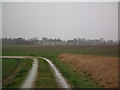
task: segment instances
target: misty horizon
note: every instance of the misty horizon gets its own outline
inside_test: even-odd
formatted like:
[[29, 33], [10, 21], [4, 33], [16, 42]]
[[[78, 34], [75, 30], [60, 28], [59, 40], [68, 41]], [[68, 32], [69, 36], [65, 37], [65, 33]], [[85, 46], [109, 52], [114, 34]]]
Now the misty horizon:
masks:
[[29, 38], [17, 37], [13, 38], [9, 37], [4, 37], [0, 38], [1, 39], [6, 39], [4, 38], [9, 39], [23, 39], [28, 40], [32, 39], [41, 40], [44, 38], [51, 40], [50, 39], [56, 40], [54, 39], [59, 40], [57, 39], [64, 41], [72, 40], [76, 39], [80, 39], [91, 40], [98, 40], [103, 39], [101, 40], [107, 41], [112, 40], [113, 41], [117, 41], [119, 40], [115, 40], [109, 39], [107, 40], [103, 38], [99, 38], [91, 39], [82, 37], [76, 38], [67, 39], [63, 39], [58, 37], [59, 38], [52, 38], [44, 37], [40, 38], [36, 37]]
[[66, 2], [50, 2], [52, 3], [47, 2], [45, 3], [41, 2], [37, 3], [33, 2], [32, 3], [28, 2], [16, 2], [18, 3], [12, 2], [3, 2], [2, 7], [2, 16], [3, 14], [2, 23], [3, 23], [2, 36], [4, 39], [5, 37], [16, 38], [21, 37], [27, 39], [38, 37], [39, 40], [43, 37], [52, 38], [59, 38], [65, 40], [69, 40], [75, 38], [97, 39], [103, 38], [106, 40], [118, 40], [118, 3], [116, 2], [90, 2], [84, 2], [86, 3], [78, 2], [80, 3], [74, 2], [70, 2], [72, 3]]

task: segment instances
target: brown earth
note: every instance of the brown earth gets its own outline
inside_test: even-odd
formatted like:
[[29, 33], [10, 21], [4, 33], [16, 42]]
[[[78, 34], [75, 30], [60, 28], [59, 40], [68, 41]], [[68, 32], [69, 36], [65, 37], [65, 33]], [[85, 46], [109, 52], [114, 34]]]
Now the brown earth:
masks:
[[118, 84], [120, 87], [120, 83], [119, 85], [118, 83], [118, 58], [116, 57], [106, 57], [100, 56], [88, 55], [72, 54], [60, 54], [58, 58], [63, 61], [69, 64], [78, 71], [84, 73], [85, 73], [91, 77], [94, 81], [98, 82], [101, 87], [110, 88], [117, 88], [118, 86]]

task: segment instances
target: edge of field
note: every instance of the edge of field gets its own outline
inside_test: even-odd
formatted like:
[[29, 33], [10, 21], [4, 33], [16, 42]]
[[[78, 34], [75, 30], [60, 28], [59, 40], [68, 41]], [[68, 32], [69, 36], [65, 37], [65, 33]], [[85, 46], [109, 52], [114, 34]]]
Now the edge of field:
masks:
[[62, 74], [71, 86], [71, 88], [100, 88], [100, 86], [96, 83], [98, 82], [95, 82], [89, 78], [90, 77], [82, 73], [79, 73], [69, 65], [65, 63], [54, 57], [46, 57], [51, 60], [61, 72]]

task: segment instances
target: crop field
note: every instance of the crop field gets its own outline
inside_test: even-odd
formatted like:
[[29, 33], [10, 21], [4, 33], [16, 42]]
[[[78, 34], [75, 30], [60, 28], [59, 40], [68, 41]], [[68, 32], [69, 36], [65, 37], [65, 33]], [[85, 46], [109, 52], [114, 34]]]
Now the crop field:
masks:
[[56, 46], [52, 45], [54, 46], [47, 45], [43, 46], [45, 45], [8, 45], [10, 46], [6, 45], [8, 46], [3, 46], [2, 49], [3, 50], [2, 53], [3, 57], [4, 55], [8, 56], [6, 55], [11, 56], [30, 56], [28, 55], [40, 56], [51, 57], [49, 56], [53, 57], [57, 57], [59, 54], [66, 53], [81, 54], [90, 54], [104, 56], [108, 56], [117, 57], [118, 55], [118, 46], [116, 45], [95, 45], [97, 46], [93, 45], [77, 45], [79, 46], [75, 45], [76, 46], [72, 45], [68, 46], [67, 45], [61, 46], [63, 45], [59, 46]]
[[[52, 45], [54, 46], [44, 45], [45, 46], [39, 45], [7, 45], [2, 47], [2, 55], [5, 56], [40, 56], [45, 57], [51, 60], [55, 65], [61, 72], [65, 78], [71, 86], [71, 87], [76, 88], [99, 88], [101, 87], [97, 81], [93, 80], [87, 75], [85, 73], [81, 73], [79, 72], [68, 64], [60, 60], [58, 57], [61, 54], [67, 53], [72, 54], [90, 55], [94, 55], [108, 57], [118, 57], [118, 46], [114, 45], [105, 45], [107, 46], [101, 45], [69, 45], [70, 46], [64, 45], [58, 46]], [[50, 69], [46, 67], [50, 66], [45, 63], [47, 62], [43, 62], [39, 61], [39, 63], [42, 65], [39, 68], [40, 72], [38, 72], [39, 77], [38, 79], [43, 81], [44, 82], [40, 82], [36, 80], [37, 81], [35, 85], [36, 88], [45, 87], [44, 85], [48, 86], [50, 88], [56, 87], [55, 81], [52, 77], [52, 84], [50, 83], [49, 83], [49, 79], [51, 79], [52, 75], [49, 75], [51, 73], [50, 71], [48, 75], [48, 76], [43, 75], [47, 73], [48, 72], [44, 72]], [[44, 78], [48, 79], [48, 83], [45, 83]], [[49, 84], [50, 84], [52, 85], [50, 86]], [[41, 74], [39, 73], [42, 72]]]

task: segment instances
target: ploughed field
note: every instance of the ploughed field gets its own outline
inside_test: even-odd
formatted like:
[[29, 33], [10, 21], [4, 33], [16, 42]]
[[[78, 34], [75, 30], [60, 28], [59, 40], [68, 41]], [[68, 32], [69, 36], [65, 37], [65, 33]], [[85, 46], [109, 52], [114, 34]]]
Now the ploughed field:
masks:
[[93, 55], [88, 55], [72, 54], [61, 54], [59, 57], [60, 60], [65, 62], [69, 64], [78, 71], [81, 72], [86, 73], [88, 75], [94, 80], [99, 81], [97, 82], [101, 85], [100, 86], [108, 88], [117, 88], [118, 86], [118, 58], [112, 57], [97, 56]]
[[[7, 45], [2, 47], [2, 55], [5, 56], [42, 56], [47, 58], [51, 60], [61, 72], [65, 78], [71, 86], [71, 87], [80, 88], [92, 88], [105, 87], [107, 86], [103, 84], [102, 85], [100, 81], [96, 79], [96, 78], [100, 76], [95, 75], [95, 79], [94, 76], [93, 78], [91, 73], [88, 75], [88, 72], [90, 70], [86, 71], [83, 69], [80, 70], [73, 66], [76, 66], [74, 65], [69, 64], [71, 63], [66, 63], [66, 60], [62, 61], [58, 58], [60, 54], [66, 53], [73, 54], [90, 55], [94, 55], [92, 58], [92, 56], [88, 58], [91, 58], [95, 60], [94, 58], [97, 54], [97, 56], [101, 56], [115, 58], [118, 56], [118, 47], [115, 45], [80, 45], [71, 45], [67, 46], [67, 45], [60, 46], [52, 45], [54, 46], [44, 45], [45, 46], [39, 45]], [[100, 68], [94, 68], [94, 69], [92, 73], [97, 73], [97, 71], [98, 71], [99, 73], [100, 69], [102, 69], [106, 68], [102, 66], [106, 66], [106, 61], [103, 65], [103, 61], [102, 63], [98, 64], [98, 67], [102, 67]], [[44, 85], [47, 85], [43, 82], [41, 82], [38, 80], [35, 85], [36, 88], [40, 87], [45, 88]], [[44, 78], [42, 75], [42, 73], [47, 73], [42, 70], [42, 68], [44, 69], [42, 66], [46, 65], [44, 62], [40, 62], [42, 63], [40, 64], [44, 63], [43, 64], [41, 67], [42, 72], [41, 75], [39, 71], [38, 74], [38, 75], [43, 77], [36, 77], [40, 80]], [[90, 65], [90, 63], [87, 65], [86, 66], [90, 67], [94, 65], [97, 65], [96, 60], [93, 65], [93, 61]], [[50, 86], [49, 83], [47, 84], [49, 88], [52, 87], [56, 87], [56, 85]], [[115, 85], [111, 86], [109, 82], [107, 85], [109, 85], [106, 87], [115, 87], [113, 86]], [[84, 66], [82, 67], [80, 62], [79, 64], [79, 69], [80, 67], [85, 68]], [[17, 63], [16, 63], [12, 66], [15, 67], [16, 67]], [[46, 78], [54, 78], [50, 76]], [[86, 63], [88, 59], [85, 59]], [[109, 69], [105, 69], [106, 71], [108, 70], [109, 72]], [[57, 83], [54, 81], [53, 79], [53, 83]], [[101, 62], [102, 59], [98, 61]], [[9, 73], [8, 73], [9, 76], [11, 74]], [[80, 59], [81, 57], [77, 58]], [[13, 70], [12, 68], [10, 71]], [[105, 76], [108, 74], [103, 75]], [[99, 69], [99, 71], [97, 70], [97, 69]], [[103, 70], [103, 71], [101, 73], [105, 71]], [[41, 85], [41, 86], [39, 85], [40, 83]], [[83, 59], [85, 58], [84, 56]], [[112, 70], [114, 71], [113, 68]], [[102, 76], [101, 77], [103, 80]], [[6, 64], [5, 66], [7, 66]], [[6, 75], [7, 77], [7, 73]], [[104, 74], [100, 74], [102, 75]], [[92, 80], [91, 78], [92, 76]], [[107, 78], [106, 80], [108, 80]], [[71, 58], [71, 55], [70, 56]], [[49, 68], [49, 65], [48, 66]], [[4, 71], [4, 68], [3, 69]], [[91, 68], [90, 69], [91, 71]], [[89, 76], [90, 75], [90, 78]]]

